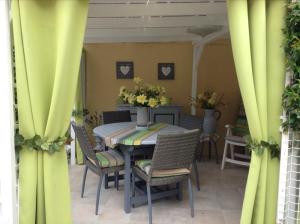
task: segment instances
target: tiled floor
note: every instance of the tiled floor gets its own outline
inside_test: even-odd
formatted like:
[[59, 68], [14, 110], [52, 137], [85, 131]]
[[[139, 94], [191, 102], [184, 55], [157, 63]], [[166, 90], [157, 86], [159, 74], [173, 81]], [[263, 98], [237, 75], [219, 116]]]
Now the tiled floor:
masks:
[[[198, 166], [200, 179], [201, 191], [198, 192], [194, 186], [195, 217], [191, 219], [188, 201], [188, 195], [185, 189], [184, 194], [183, 201], [178, 201], [174, 198], [160, 200], [153, 203], [153, 223], [158, 224], [203, 224], [235, 224], [239, 223], [240, 214], [248, 169], [238, 166], [228, 165], [224, 171], [219, 170], [219, 166], [212, 162], [201, 162]], [[83, 166], [74, 166], [70, 168], [70, 176], [72, 197], [73, 223], [78, 224], [93, 224], [97, 223], [104, 224], [147, 224], [147, 206], [142, 206], [137, 208], [133, 208], [131, 214], [125, 214], [123, 210], [123, 193], [122, 182], [120, 183], [121, 187], [120, 192], [113, 188], [101, 190], [100, 208], [100, 212], [97, 217], [94, 213], [95, 208], [96, 186], [98, 180], [96, 174], [88, 173], [84, 198], [80, 198], [80, 189], [83, 170]]]

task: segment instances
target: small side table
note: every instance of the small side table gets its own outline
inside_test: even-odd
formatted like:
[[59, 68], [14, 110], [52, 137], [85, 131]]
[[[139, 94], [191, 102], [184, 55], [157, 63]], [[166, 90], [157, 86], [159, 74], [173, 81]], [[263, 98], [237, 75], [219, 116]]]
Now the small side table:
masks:
[[215, 133], [209, 134], [202, 133], [200, 136], [200, 156], [199, 161], [200, 161], [203, 155], [204, 147], [205, 142], [208, 142], [209, 149], [208, 154], [209, 152], [209, 161], [211, 158], [211, 154], [212, 148], [211, 146], [213, 145], [215, 149], [215, 156], [217, 165], [219, 163], [218, 158], [218, 154], [217, 143], [220, 138], [220, 136], [219, 135]]

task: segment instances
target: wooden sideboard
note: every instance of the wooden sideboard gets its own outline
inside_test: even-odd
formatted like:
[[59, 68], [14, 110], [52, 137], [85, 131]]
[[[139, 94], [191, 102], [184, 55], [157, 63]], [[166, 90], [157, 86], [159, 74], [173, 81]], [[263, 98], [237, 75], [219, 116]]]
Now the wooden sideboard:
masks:
[[[149, 112], [149, 120], [152, 122], [161, 122], [170, 124], [175, 125], [179, 125], [180, 122], [180, 118], [181, 106], [175, 105], [166, 105], [164, 106], [159, 106], [158, 108], [150, 109]], [[119, 104], [121, 105], [117, 105], [117, 110], [129, 110], [131, 114], [132, 121], [136, 121], [136, 116], [137, 112], [135, 107], [127, 104]]]

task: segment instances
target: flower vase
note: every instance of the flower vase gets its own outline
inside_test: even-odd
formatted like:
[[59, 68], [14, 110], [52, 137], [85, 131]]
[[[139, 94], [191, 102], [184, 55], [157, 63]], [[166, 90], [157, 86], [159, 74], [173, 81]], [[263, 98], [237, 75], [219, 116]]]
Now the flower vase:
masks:
[[148, 128], [149, 118], [149, 107], [137, 107], [137, 128], [142, 129], [146, 129]]
[[221, 116], [221, 112], [217, 110], [213, 109], [204, 109], [204, 116], [203, 123], [202, 127], [204, 135], [205, 134], [212, 134], [216, 132], [217, 120], [219, 120]]

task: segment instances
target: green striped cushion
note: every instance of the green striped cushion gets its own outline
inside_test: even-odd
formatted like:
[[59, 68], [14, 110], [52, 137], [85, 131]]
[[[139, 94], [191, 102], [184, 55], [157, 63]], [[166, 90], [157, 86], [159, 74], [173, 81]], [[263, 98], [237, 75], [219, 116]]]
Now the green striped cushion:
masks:
[[241, 105], [240, 108], [238, 116], [235, 127], [233, 129], [233, 134], [237, 136], [241, 136], [242, 137], [250, 134], [248, 124], [246, 114], [243, 105]]
[[124, 160], [122, 156], [115, 150], [111, 150], [113, 149], [106, 151], [104, 151], [96, 153], [96, 156], [99, 162], [100, 166], [104, 168], [118, 166], [124, 165]]
[[139, 160], [135, 162], [137, 167], [138, 167], [142, 170], [148, 175], [151, 167], [151, 163], [152, 161], [148, 159], [149, 160]]
[[[186, 168], [177, 168], [177, 169], [159, 170], [153, 170], [152, 175], [152, 177], [166, 177], [184, 175], [191, 173], [189, 172], [191, 171]], [[138, 167], [142, 170], [143, 170], [148, 176], [151, 168], [151, 160], [139, 160], [135, 163], [137, 167]]]

